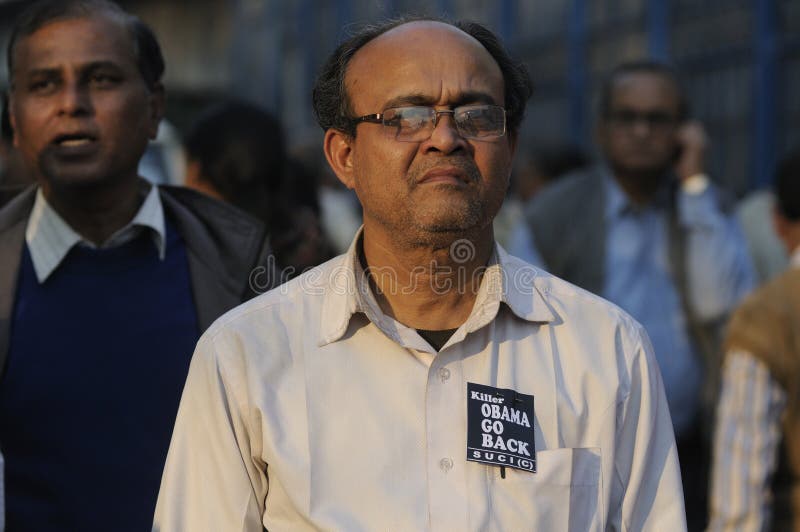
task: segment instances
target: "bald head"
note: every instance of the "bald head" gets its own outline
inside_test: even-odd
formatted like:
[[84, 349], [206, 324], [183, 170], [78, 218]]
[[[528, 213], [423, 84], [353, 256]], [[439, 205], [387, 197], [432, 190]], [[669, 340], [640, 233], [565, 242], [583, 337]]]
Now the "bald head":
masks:
[[382, 53], [406, 53], [414, 55], [422, 61], [426, 60], [431, 50], [436, 50], [441, 46], [447, 46], [453, 42], [459, 42], [463, 47], [462, 53], [472, 53], [492, 57], [489, 53], [477, 39], [458, 27], [444, 22], [433, 20], [415, 20], [400, 24], [389, 29], [368, 42], [354, 55], [354, 60], [368, 50], [378, 50]]
[[[468, 100], [504, 106], [504, 80], [499, 65], [479, 41], [456, 27], [436, 21], [416, 21], [400, 25], [375, 38], [360, 49], [353, 57], [345, 73], [345, 84], [348, 104], [354, 115], [363, 115], [378, 109], [400, 105], [429, 105], [442, 100], [458, 102]], [[396, 78], [414, 80], [414, 87], [410, 89], [395, 82]], [[500, 89], [498, 94], [490, 94], [488, 87]], [[445, 84], [443, 80], [458, 80], [458, 82]], [[475, 88], [484, 88], [482, 93], [477, 93]]]
[[369, 45], [379, 46], [385, 53], [401, 53], [403, 47], [410, 48], [421, 65], [425, 63], [432, 48], [447, 40], [461, 38], [464, 52], [468, 49], [479, 54], [489, 54], [499, 70], [503, 81], [504, 93], [504, 104], [508, 112], [508, 127], [511, 132], [516, 132], [523, 118], [526, 103], [532, 92], [532, 86], [528, 72], [524, 64], [513, 60], [494, 34], [482, 25], [470, 22], [451, 23], [443, 20], [404, 18], [365, 27], [340, 45], [327, 60], [317, 80], [313, 91], [314, 109], [319, 124], [324, 130], [335, 128], [354, 137], [353, 111], [350, 90], [357, 89], [347, 74], [358, 51]]

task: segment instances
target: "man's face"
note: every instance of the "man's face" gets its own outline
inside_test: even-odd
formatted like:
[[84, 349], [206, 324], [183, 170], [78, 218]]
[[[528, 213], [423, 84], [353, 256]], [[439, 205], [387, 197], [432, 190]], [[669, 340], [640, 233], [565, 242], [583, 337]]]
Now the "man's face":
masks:
[[[451, 115], [441, 115], [429, 139], [416, 142], [402, 142], [386, 134], [382, 124], [365, 123], [358, 125], [356, 137], [349, 141], [348, 168], [345, 173], [337, 172], [348, 187], [354, 188], [363, 206], [365, 228], [382, 229], [384, 234], [422, 243], [445, 241], [450, 236], [489, 227], [501, 204], [507, 188], [514, 143], [510, 135], [488, 139], [464, 139], [457, 131]], [[472, 104], [489, 104], [504, 105], [504, 81], [499, 67], [487, 51], [470, 36], [450, 26], [433, 22], [414, 22], [397, 27], [370, 42], [355, 54], [348, 68], [345, 81], [355, 117], [380, 112], [388, 108], [407, 105], [425, 105], [444, 110]]]
[[47, 184], [58, 186], [88, 186], [135, 178], [138, 164], [149, 139], [155, 136], [163, 107], [162, 90], [149, 91], [138, 69], [130, 32], [119, 22], [109, 16], [98, 15], [93, 17], [58, 20], [44, 26], [18, 42], [15, 52], [10, 111], [15, 134], [15, 143], [30, 169]]
[[621, 76], [613, 86], [607, 116], [602, 117], [598, 131], [600, 144], [610, 164], [615, 170], [633, 173], [651, 173], [665, 171], [672, 163], [678, 146], [676, 134], [679, 126], [679, 96], [677, 88], [672, 81], [656, 73], [632, 73]]

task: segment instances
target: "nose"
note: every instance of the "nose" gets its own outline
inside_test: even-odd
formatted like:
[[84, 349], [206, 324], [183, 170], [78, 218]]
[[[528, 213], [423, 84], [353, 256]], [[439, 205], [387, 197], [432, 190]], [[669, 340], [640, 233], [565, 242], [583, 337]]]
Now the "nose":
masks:
[[632, 124], [631, 130], [635, 136], [643, 137], [649, 135], [652, 130], [652, 125], [649, 119], [643, 116], [639, 116]]
[[78, 83], [65, 83], [62, 88], [59, 101], [60, 113], [65, 115], [72, 116], [88, 114], [91, 108], [91, 100], [87, 88]]
[[467, 150], [468, 144], [466, 140], [459, 133], [455, 122], [453, 110], [436, 110], [436, 116], [434, 122], [434, 128], [430, 138], [425, 142], [424, 151], [427, 152], [434, 151], [449, 154], [461, 150]]

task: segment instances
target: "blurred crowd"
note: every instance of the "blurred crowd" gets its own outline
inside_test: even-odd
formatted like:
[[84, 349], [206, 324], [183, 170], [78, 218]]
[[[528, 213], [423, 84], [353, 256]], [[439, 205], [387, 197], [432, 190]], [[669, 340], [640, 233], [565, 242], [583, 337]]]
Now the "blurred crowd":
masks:
[[[775, 171], [775, 190], [758, 190], [739, 200], [722, 188], [723, 177], [710, 174], [706, 160], [713, 143], [693, 115], [677, 71], [653, 60], [621, 64], [606, 78], [596, 110], [594, 145], [587, 149], [545, 134], [519, 140], [508, 196], [495, 222], [495, 238], [508, 252], [617, 304], [639, 321], [649, 333], [661, 371], [677, 440], [690, 530], [759, 530], [770, 521], [777, 530], [789, 529], [793, 508], [800, 508], [800, 410], [797, 391], [800, 374], [800, 286], [795, 279], [800, 257], [800, 154], [790, 154]], [[155, 184], [184, 186], [235, 206], [266, 226], [278, 282], [283, 282], [345, 251], [359, 228], [361, 215], [358, 199], [333, 176], [318, 147], [288, 147], [279, 118], [250, 101], [217, 101], [198, 115], [189, 130], [179, 132], [164, 122], [140, 163], [139, 173]], [[4, 97], [0, 143], [0, 205], [6, 205], [35, 183], [14, 143], [15, 134]]]
[[[598, 110], [596, 128], [597, 150], [585, 150], [571, 142], [535, 138], [519, 144], [508, 196], [495, 222], [495, 237], [509, 252], [617, 303], [645, 325], [659, 358], [679, 446], [690, 530], [701, 530], [708, 517], [711, 465], [735, 469], [748, 460], [762, 461], [757, 491], [731, 498], [732, 474], [715, 470], [711, 504], [718, 527], [721, 519], [751, 519], [755, 508], [763, 520], [772, 510], [758, 507], [760, 500], [769, 500], [770, 483], [777, 465], [779, 436], [771, 449], [730, 450], [731, 436], [716, 432], [716, 450], [729, 454], [713, 457], [714, 412], [718, 407], [728, 418], [742, 415], [726, 403], [718, 406], [719, 389], [727, 384], [721, 372], [729, 363], [722, 346], [727, 322], [734, 309], [749, 292], [786, 271], [793, 248], [782, 235], [781, 228], [798, 221], [780, 209], [771, 190], [756, 190], [737, 203], [705, 173], [704, 155], [712, 139], [706, 139], [701, 124], [691, 120], [677, 74], [665, 65], [645, 61], [622, 65], [609, 76]], [[155, 184], [178, 184], [234, 205], [265, 224], [281, 283], [345, 251], [360, 225], [359, 205], [354, 195], [336, 180], [315, 147], [301, 147], [294, 152], [287, 147], [280, 121], [267, 110], [247, 101], [227, 100], [208, 106], [182, 136], [165, 122], [140, 163], [140, 173]], [[16, 149], [4, 98], [0, 150], [0, 203], [5, 204], [33, 183]], [[797, 205], [799, 172], [796, 155], [788, 159], [781, 174], [786, 204]], [[734, 419], [725, 419], [730, 431], [741, 432]], [[781, 411], [768, 413], [777, 425]], [[751, 486], [753, 479], [744, 479], [741, 484]]]
[[[773, 190], [756, 190], [736, 204], [705, 172], [703, 157], [709, 143], [699, 123], [691, 121], [676, 73], [663, 64], [645, 62], [622, 65], [610, 76], [598, 112], [596, 129], [597, 149], [590, 152], [566, 140], [535, 139], [519, 144], [507, 198], [495, 222], [496, 240], [512, 254], [605, 297], [621, 306], [646, 326], [659, 358], [678, 440], [690, 530], [701, 530], [708, 517], [711, 466], [727, 468], [714, 471], [712, 529], [726, 519], [744, 523], [756, 513], [766, 520], [772, 508], [762, 507], [777, 465], [780, 437], [773, 438], [774, 449], [730, 449], [732, 436], [722, 432], [757, 430], [763, 435], [771, 429], [735, 426], [742, 413], [727, 401], [749, 402], [744, 398], [731, 398], [722, 369], [732, 364], [724, 356], [725, 327], [734, 309], [751, 290], [786, 271], [793, 248], [780, 229], [798, 223], [800, 212], [787, 214], [776, 204]], [[140, 173], [155, 184], [178, 184], [234, 205], [265, 224], [281, 283], [345, 251], [360, 225], [359, 205], [353, 193], [340, 185], [315, 150], [305, 147], [294, 153], [287, 147], [280, 121], [268, 111], [247, 101], [227, 100], [208, 106], [182, 136], [163, 123], [140, 164]], [[0, 203], [4, 204], [34, 183], [13, 144], [13, 134], [4, 100], [0, 149]], [[759, 484], [750, 492], [731, 497], [733, 471], [749, 460], [760, 462]], [[797, 154], [785, 162], [780, 178], [788, 209], [797, 209], [800, 177]], [[728, 428], [716, 431], [716, 458], [712, 450], [714, 410], [720, 408]], [[778, 425], [783, 410], [776, 407], [762, 415]], [[752, 391], [748, 377], [740, 375], [736, 385]], [[792, 321], [793, 334], [800, 333], [800, 323]], [[726, 403], [717, 405], [721, 386]], [[742, 485], [752, 487], [753, 478], [742, 480]]]

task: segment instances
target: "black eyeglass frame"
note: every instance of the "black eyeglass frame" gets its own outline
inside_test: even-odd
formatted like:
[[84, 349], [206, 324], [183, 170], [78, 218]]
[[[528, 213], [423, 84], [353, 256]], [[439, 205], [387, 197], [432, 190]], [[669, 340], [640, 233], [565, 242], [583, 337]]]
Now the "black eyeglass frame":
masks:
[[630, 129], [641, 123], [645, 123], [649, 128], [659, 130], [665, 130], [678, 126], [681, 121], [679, 117], [672, 113], [664, 111], [649, 111], [641, 112], [629, 109], [615, 109], [606, 113], [605, 120], [610, 124], [618, 128], [625, 129]]

